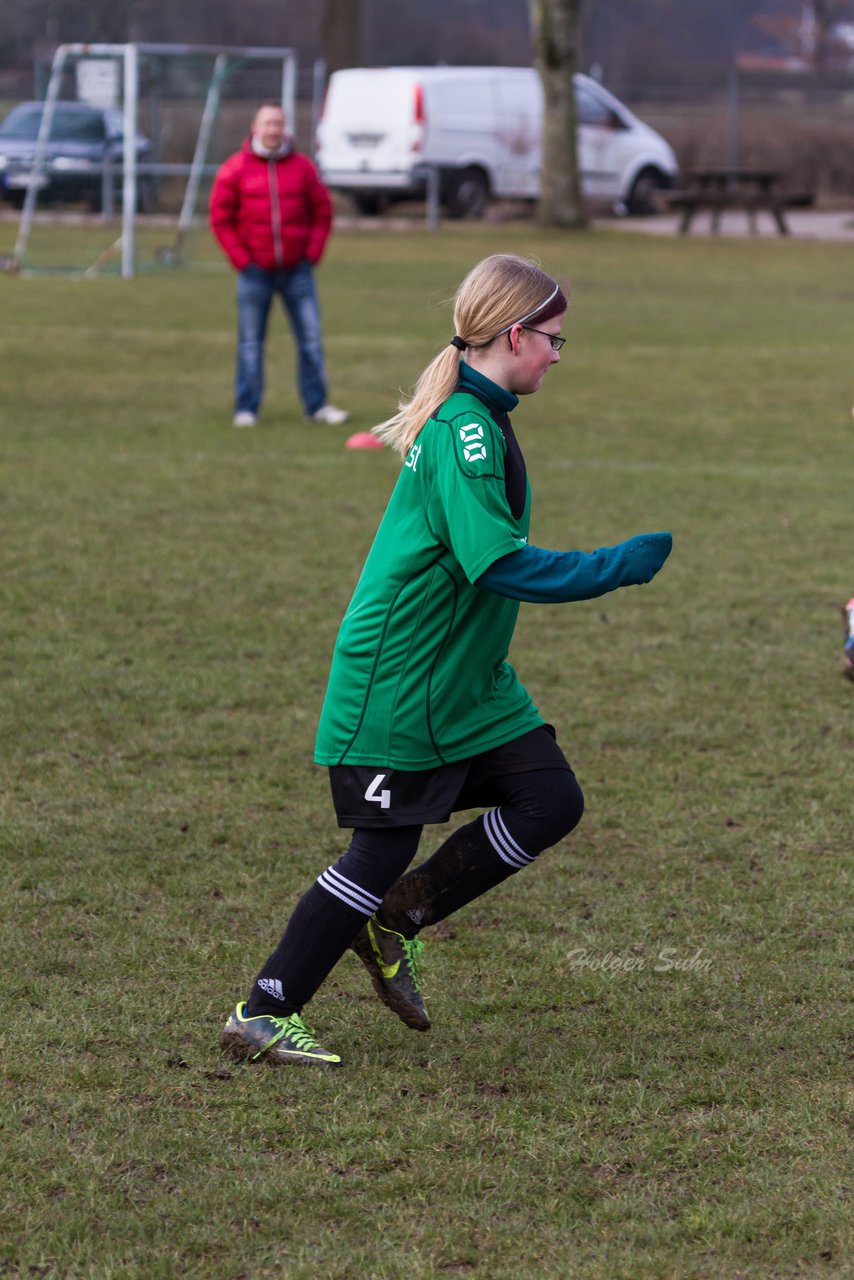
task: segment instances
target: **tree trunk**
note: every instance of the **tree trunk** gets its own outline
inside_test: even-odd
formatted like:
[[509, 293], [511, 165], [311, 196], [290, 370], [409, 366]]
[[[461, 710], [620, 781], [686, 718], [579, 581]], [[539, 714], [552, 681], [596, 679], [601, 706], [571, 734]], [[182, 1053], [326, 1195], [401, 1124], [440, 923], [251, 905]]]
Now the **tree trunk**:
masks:
[[814, 34], [813, 60], [816, 73], [820, 77], [827, 72], [832, 48], [831, 28], [842, 16], [843, 7], [838, 0], [814, 0], [813, 6]]
[[328, 75], [341, 68], [359, 66], [362, 62], [362, 0], [324, 0], [321, 25], [321, 40]]
[[538, 207], [538, 219], [541, 225], [580, 229], [588, 224], [581, 189], [577, 152], [576, 112], [573, 84], [578, 52], [578, 40], [583, 0], [529, 0], [534, 58], [543, 85], [544, 103], [542, 146], [541, 192]]

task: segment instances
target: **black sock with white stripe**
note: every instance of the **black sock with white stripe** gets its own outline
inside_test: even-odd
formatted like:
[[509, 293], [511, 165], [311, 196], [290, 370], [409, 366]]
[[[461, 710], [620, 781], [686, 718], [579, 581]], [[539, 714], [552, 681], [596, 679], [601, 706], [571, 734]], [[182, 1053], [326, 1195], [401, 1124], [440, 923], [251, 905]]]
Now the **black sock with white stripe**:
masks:
[[280, 943], [258, 974], [247, 1002], [246, 1016], [283, 1016], [300, 1011], [311, 998], [348, 948], [365, 921], [380, 906], [380, 899], [340, 874], [334, 867], [329, 867], [297, 903]]
[[379, 919], [387, 927], [410, 936], [422, 928], [444, 919], [534, 861], [536, 854], [527, 853], [511, 835], [499, 807], [455, 831], [429, 859], [400, 879], [384, 897]]

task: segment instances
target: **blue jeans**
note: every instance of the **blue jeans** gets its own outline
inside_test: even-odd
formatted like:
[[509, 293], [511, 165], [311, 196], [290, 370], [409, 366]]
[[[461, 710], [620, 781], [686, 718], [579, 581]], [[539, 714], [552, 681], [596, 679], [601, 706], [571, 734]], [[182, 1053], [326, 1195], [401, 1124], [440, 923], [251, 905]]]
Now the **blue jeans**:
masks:
[[328, 402], [319, 307], [311, 264], [305, 259], [291, 270], [268, 271], [253, 264], [238, 274], [237, 284], [238, 338], [235, 392], [235, 411], [257, 414], [262, 400], [264, 381], [264, 345], [270, 308], [275, 294], [280, 295], [297, 347], [297, 381], [299, 393], [306, 414], [311, 415]]

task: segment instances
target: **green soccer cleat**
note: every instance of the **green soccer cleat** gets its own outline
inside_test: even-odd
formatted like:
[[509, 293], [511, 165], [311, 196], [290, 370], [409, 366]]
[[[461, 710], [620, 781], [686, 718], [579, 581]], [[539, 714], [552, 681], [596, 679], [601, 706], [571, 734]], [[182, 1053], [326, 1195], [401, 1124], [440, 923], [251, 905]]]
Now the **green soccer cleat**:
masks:
[[238, 1058], [282, 1064], [313, 1064], [341, 1067], [341, 1057], [321, 1047], [297, 1013], [282, 1017], [266, 1015], [245, 1017], [245, 1003], [240, 1003], [229, 1017], [220, 1039], [221, 1046], [229, 1055]]
[[419, 962], [424, 945], [419, 939], [409, 939], [396, 931], [383, 927], [373, 915], [363, 927], [351, 945], [351, 949], [357, 954], [367, 969], [379, 998], [410, 1028], [425, 1031], [430, 1028], [431, 1023], [420, 992]]

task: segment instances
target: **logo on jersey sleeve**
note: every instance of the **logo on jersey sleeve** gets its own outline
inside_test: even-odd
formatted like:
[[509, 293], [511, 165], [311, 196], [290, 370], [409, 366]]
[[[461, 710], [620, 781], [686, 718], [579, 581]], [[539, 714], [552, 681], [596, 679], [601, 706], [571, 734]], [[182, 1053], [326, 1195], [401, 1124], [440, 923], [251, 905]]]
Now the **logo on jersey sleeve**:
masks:
[[499, 427], [485, 414], [481, 415], [476, 408], [465, 408], [448, 422], [449, 440], [458, 468], [467, 479], [480, 480], [493, 478], [503, 473], [503, 439]]
[[475, 422], [459, 428], [459, 436], [463, 446], [463, 455], [466, 462], [484, 461], [487, 457], [487, 450], [483, 427]]

